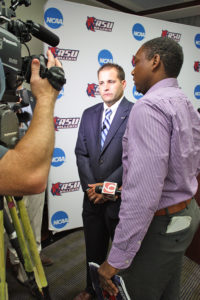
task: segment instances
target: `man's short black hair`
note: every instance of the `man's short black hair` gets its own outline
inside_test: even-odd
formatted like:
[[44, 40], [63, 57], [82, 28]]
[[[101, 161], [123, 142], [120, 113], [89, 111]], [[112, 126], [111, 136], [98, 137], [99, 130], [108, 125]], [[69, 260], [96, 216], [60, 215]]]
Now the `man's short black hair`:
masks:
[[99, 74], [102, 70], [114, 68], [117, 70], [118, 76], [118, 77], [120, 80], [121, 81], [125, 80], [125, 73], [122, 67], [117, 64], [113, 63], [107, 63], [103, 65], [102, 65], [97, 72], [98, 78], [99, 76]]
[[183, 51], [181, 46], [176, 42], [173, 39], [165, 37], [160, 37], [148, 41], [142, 45], [142, 47], [145, 51], [147, 60], [148, 59], [152, 59], [155, 54], [159, 54], [160, 58], [164, 65], [166, 75], [169, 77], [177, 78], [180, 72], [183, 62]]

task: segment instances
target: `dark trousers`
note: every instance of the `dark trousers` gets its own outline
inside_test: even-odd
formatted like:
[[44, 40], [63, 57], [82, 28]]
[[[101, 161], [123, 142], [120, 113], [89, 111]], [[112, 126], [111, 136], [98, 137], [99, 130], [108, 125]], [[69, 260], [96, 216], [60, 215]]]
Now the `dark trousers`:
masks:
[[[179, 300], [180, 282], [183, 255], [191, 242], [200, 222], [200, 210], [194, 199], [193, 199], [187, 208], [175, 214], [166, 216], [155, 216], [141, 245], [141, 247], [135, 257], [130, 267], [120, 273], [124, 279], [130, 298], [134, 300]], [[189, 227], [172, 233], [165, 233], [172, 216], [190, 216], [192, 219], [191, 223]]]
[[83, 215], [82, 213], [83, 220], [85, 241], [86, 247], [86, 253], [87, 275], [87, 282], [86, 291], [94, 295], [94, 291], [93, 289], [89, 271], [89, 267], [88, 263], [93, 262], [101, 264], [106, 260], [108, 252], [110, 240], [113, 240], [114, 232], [119, 220], [117, 216], [118, 214], [118, 208], [116, 214], [109, 214], [109, 210], [107, 205], [103, 205], [99, 204], [97, 209], [92, 210], [91, 207], [89, 209], [85, 208], [83, 210]]

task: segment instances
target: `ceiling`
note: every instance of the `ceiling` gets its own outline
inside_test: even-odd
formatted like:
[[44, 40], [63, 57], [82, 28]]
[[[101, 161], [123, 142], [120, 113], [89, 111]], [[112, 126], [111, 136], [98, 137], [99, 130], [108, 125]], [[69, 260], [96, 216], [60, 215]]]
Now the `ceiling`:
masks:
[[200, 26], [200, 0], [166, 0], [122, 0], [87, 0], [83, 1], [79, 0], [70, 0], [68, 1], [84, 4], [105, 8], [109, 9], [113, 9], [119, 11], [153, 18], [170, 21], [174, 21], [179, 23], [197, 26]]

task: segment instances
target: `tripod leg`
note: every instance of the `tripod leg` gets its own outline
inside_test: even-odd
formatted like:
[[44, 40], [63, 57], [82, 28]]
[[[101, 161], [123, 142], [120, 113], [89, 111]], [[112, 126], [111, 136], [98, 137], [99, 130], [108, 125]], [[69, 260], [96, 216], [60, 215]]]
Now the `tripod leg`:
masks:
[[8, 290], [6, 280], [5, 260], [5, 256], [4, 239], [4, 231], [3, 212], [3, 206], [4, 206], [3, 202], [3, 198], [4, 197], [0, 196], [0, 299], [3, 300], [7, 300], [8, 298]]
[[41, 283], [41, 286], [44, 297], [44, 299], [49, 300], [51, 300], [49, 293], [48, 285], [44, 270], [42, 264], [39, 253], [38, 252], [37, 246], [33, 232], [29, 219], [29, 218], [24, 202], [22, 199], [18, 200], [16, 198], [17, 204], [17, 205], [20, 215], [21, 220], [25, 235], [33, 261], [34, 261], [35, 265], [38, 275], [39, 282]]
[[12, 197], [8, 196], [6, 196], [6, 198], [11, 217], [17, 234], [19, 246], [20, 246], [20, 251], [22, 254], [21, 256], [19, 252], [19, 258], [22, 264], [23, 265], [28, 278], [28, 284], [33, 294], [37, 295], [37, 299], [44, 299], [41, 289], [35, 281], [34, 270], [32, 262], [27, 245], [25, 240], [23, 231], [18, 216], [14, 201], [13, 201]]
[[19, 259], [22, 264], [23, 265], [24, 265], [24, 261], [22, 253], [20, 247], [17, 237], [17, 235], [13, 225], [11, 222], [5, 209], [4, 208], [3, 214], [4, 222], [4, 226], [9, 239], [12, 246], [15, 250]]

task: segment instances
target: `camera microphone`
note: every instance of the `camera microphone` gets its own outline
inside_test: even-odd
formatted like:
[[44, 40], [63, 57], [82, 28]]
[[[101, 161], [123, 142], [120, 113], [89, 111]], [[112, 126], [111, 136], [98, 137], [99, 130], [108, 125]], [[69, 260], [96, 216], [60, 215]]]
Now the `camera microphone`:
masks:
[[28, 20], [27, 19], [26, 24], [29, 29], [31, 34], [35, 37], [53, 47], [55, 47], [59, 44], [60, 40], [59, 37], [49, 30], [40, 24], [38, 24], [30, 20]]
[[96, 186], [95, 188], [95, 192], [99, 194], [102, 194], [111, 200], [114, 201], [116, 200], [116, 195], [121, 196], [121, 190], [118, 189], [118, 187], [117, 183], [111, 182], [107, 182], [105, 181], [103, 185], [104, 186]]

